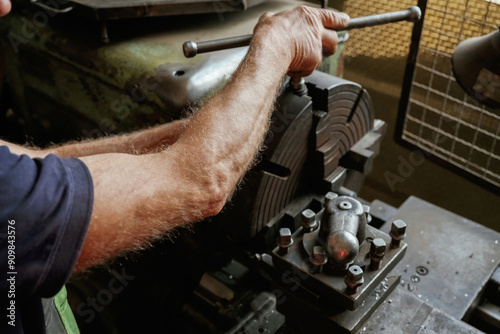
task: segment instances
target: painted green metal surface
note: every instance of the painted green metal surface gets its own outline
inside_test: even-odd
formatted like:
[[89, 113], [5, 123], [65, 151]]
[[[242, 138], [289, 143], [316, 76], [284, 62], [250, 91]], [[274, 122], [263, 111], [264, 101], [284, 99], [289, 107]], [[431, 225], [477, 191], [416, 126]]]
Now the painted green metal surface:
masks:
[[[13, 12], [0, 21], [0, 28], [2, 48], [7, 64], [7, 81], [13, 96], [15, 110], [34, 132], [51, 141], [98, 136], [132, 130], [182, 117], [183, 109], [200, 100], [212, 90], [221, 86], [234, 70], [245, 53], [245, 48], [215, 52], [186, 59], [182, 53], [182, 43], [187, 40], [200, 41], [251, 33], [260, 15], [266, 11], [276, 12], [294, 7], [299, 4], [295, 1], [268, 1], [244, 12], [222, 12], [210, 14], [114, 21], [108, 24], [108, 31], [111, 42], [107, 44], [101, 42], [99, 23], [71, 14], [52, 14], [33, 6], [15, 7]], [[331, 74], [337, 74], [338, 51], [335, 56], [329, 57], [322, 66], [323, 70]]]

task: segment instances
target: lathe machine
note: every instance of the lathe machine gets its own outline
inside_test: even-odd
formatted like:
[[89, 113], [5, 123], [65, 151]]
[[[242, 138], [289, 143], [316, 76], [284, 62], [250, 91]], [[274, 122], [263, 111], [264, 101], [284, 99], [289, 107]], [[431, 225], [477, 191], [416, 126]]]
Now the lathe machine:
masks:
[[[397, 209], [380, 201], [367, 202], [357, 196], [366, 175], [371, 171], [387, 126], [376, 118], [370, 95], [360, 84], [342, 79], [342, 42], [337, 53], [324, 61], [320, 68], [298, 85], [284, 82], [260, 160], [246, 175], [245, 182], [220, 215], [183, 230], [141, 252], [128, 255], [81, 277], [74, 277], [68, 285], [69, 300], [82, 333], [472, 333], [500, 331], [500, 234], [413, 196]], [[11, 102], [4, 121], [15, 122], [39, 144], [119, 133], [181, 118], [184, 110], [220, 88], [245, 54], [245, 47], [185, 58], [181, 46], [186, 40], [200, 41], [250, 33], [262, 12], [275, 12], [296, 6], [298, 2], [285, 0], [249, 1], [113, 1], [34, 1], [15, 1], [15, 12], [0, 21], [2, 48], [6, 61], [7, 95]], [[109, 281], [120, 282], [120, 289], [109, 290]], [[348, 40], [348, 33], [339, 33], [341, 40]]]

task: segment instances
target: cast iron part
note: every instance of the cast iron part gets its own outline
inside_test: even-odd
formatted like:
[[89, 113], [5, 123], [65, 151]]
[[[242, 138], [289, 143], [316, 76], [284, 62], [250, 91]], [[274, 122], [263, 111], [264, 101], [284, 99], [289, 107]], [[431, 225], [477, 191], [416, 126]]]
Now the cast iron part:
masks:
[[[318, 218], [319, 227], [312, 231], [308, 231], [302, 227], [294, 231], [292, 236], [293, 242], [284, 253], [283, 247], [276, 247], [272, 252], [272, 265], [277, 272], [278, 277], [291, 275], [299, 277], [297, 282], [307, 293], [303, 296], [312, 303], [319, 305], [318, 295], [323, 302], [328, 301], [334, 308], [354, 310], [361, 306], [385, 279], [403, 257], [407, 247], [405, 243], [401, 243], [399, 248], [382, 247], [391, 243], [391, 237], [387, 234], [366, 224], [366, 209], [357, 199], [347, 196], [340, 196], [330, 191], [324, 198], [324, 206], [315, 213]], [[348, 284], [345, 280], [349, 270], [356, 267], [365, 270], [363, 275], [364, 283], [355, 290], [353, 286], [360, 282], [349, 278]], [[383, 261], [378, 261], [378, 270], [371, 270], [368, 267], [369, 258], [379, 257], [374, 261], [381, 260], [383, 255]], [[369, 252], [373, 241], [380, 246]], [[346, 284], [352, 286], [346, 290]], [[370, 238], [372, 242], [366, 242]], [[304, 211], [305, 207], [298, 214]]]
[[[352, 18], [346, 28], [342, 29], [344, 31], [372, 26], [385, 24], [402, 21], [417, 22], [421, 16], [421, 11], [418, 6], [414, 6], [405, 10], [356, 18]], [[202, 42], [186, 41], [183, 45], [183, 50], [185, 57], [190, 58], [196, 56], [197, 54], [245, 46], [249, 45], [253, 35], [251, 34]]]
[[346, 270], [358, 255], [360, 246], [364, 241], [366, 233], [366, 218], [364, 209], [362, 204], [354, 198], [346, 196], [340, 196], [328, 201], [325, 199], [326, 206], [323, 214], [322, 221], [318, 237], [318, 242], [324, 245], [328, 254], [332, 267], [337, 270]]

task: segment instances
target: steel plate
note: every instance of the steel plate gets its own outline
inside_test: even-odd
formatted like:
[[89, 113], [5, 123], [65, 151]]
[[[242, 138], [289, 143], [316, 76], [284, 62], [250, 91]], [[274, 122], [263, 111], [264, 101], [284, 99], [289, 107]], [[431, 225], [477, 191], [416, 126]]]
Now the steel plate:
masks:
[[[396, 267], [402, 274], [401, 281], [403, 286], [416, 296], [432, 306], [458, 319], [466, 319], [478, 300], [486, 284], [500, 263], [500, 234], [492, 230], [415, 197], [410, 197], [400, 208], [393, 219], [403, 219], [407, 224], [407, 235], [405, 242], [409, 245], [404, 259]], [[384, 231], [389, 231], [392, 220], [380, 227]]]

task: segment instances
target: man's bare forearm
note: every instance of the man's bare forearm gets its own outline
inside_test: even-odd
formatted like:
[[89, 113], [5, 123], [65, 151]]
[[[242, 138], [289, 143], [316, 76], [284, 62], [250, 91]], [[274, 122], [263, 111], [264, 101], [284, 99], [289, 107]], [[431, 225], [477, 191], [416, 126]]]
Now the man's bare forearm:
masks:
[[94, 184], [94, 207], [89, 230], [76, 269], [83, 269], [127, 250], [136, 249], [174, 227], [215, 215], [220, 211], [236, 185], [252, 162], [266, 132], [276, 93], [286, 72], [301, 76], [310, 74], [321, 60], [322, 51], [330, 54], [334, 52], [337, 41], [336, 33], [323, 27], [343, 28], [348, 22], [348, 17], [325, 10], [315, 10], [308, 7], [301, 7], [277, 15], [266, 14], [261, 17], [247, 55], [225, 87], [195, 114], [176, 143], [159, 153], [137, 156], [126, 154], [102, 154], [82, 158], [91, 172]]
[[146, 154], [160, 151], [176, 142], [189, 120], [183, 119], [160, 125], [144, 130], [122, 135], [95, 140], [77, 142], [50, 148], [42, 151], [45, 154], [53, 153], [61, 157], [80, 157], [108, 153]]
[[[84, 268], [129, 249], [137, 248], [173, 227], [196, 221], [219, 212], [238, 181], [251, 163], [266, 133], [273, 104], [279, 86], [287, 70], [287, 65], [280, 65], [280, 55], [269, 52], [265, 54], [262, 46], [256, 43], [250, 49], [247, 56], [225, 88], [207, 103], [195, 114], [177, 142], [164, 151], [147, 156], [107, 155], [82, 158], [89, 168], [94, 180], [94, 211], [89, 232], [77, 268]], [[111, 166], [123, 166], [118, 170]], [[136, 184], [142, 184], [144, 188], [138, 188]], [[127, 190], [135, 187], [134, 191]]]
[[46, 149], [40, 149], [13, 144], [0, 140], [0, 145], [8, 146], [12, 153], [20, 155], [25, 154], [33, 158], [42, 158], [50, 154], [54, 154], [60, 157], [80, 157], [108, 153], [146, 154], [160, 151], [173, 144], [180, 136], [190, 119], [182, 119], [165, 124], [160, 125], [147, 129], [127, 134], [92, 140], [79, 141], [57, 146], [50, 147]]

